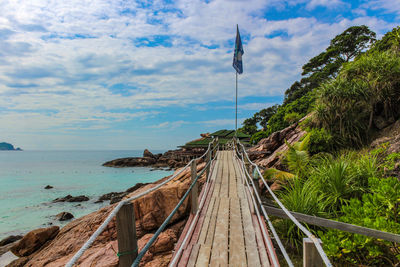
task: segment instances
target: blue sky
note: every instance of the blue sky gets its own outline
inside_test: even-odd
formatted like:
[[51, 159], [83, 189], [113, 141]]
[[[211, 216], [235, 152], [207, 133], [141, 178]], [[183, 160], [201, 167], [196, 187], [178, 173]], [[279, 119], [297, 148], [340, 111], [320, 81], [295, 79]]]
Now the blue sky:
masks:
[[235, 73], [232, 64], [236, 25], [239, 24], [244, 48], [244, 72], [239, 78], [239, 110], [238, 117], [240, 122], [261, 109], [282, 101], [285, 90], [300, 77], [301, 67], [312, 57], [323, 51], [333, 37], [353, 25], [368, 25], [379, 37], [399, 24], [400, 0], [345, 1], [337, 0], [269, 0], [207, 0], [176, 1], [166, 0], [71, 0], [67, 1], [47, 0], [2, 0], [0, 7], [0, 141], [6, 141], [26, 149], [170, 149], [198, 137], [200, 133], [234, 128]]

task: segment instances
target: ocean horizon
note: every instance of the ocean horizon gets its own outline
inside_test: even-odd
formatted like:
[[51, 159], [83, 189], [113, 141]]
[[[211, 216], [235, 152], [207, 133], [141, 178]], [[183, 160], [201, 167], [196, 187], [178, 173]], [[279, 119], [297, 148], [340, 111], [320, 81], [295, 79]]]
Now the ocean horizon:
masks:
[[[150, 183], [173, 173], [172, 171], [160, 170], [155, 170], [151, 168], [141, 167], [117, 168], [103, 167], [102, 164], [107, 161], [123, 157], [133, 157], [142, 156], [143, 150], [26, 150], [22, 151], [0, 151], [0, 239], [13, 234], [24, 234], [29, 231], [41, 227], [47, 227], [51, 225], [63, 226], [70, 221], [61, 222], [55, 219], [55, 215], [64, 211], [72, 213], [76, 219], [109, 204], [109, 200], [102, 203], [94, 203], [102, 195], [107, 193], [124, 191], [138, 183]], [[89, 201], [71, 203], [67, 202], [53, 203], [54, 199], [67, 196], [68, 195], [76, 196], [84, 195], [89, 197]], [[43, 189], [48, 185], [52, 185], [53, 189]], [[160, 153], [165, 152], [160, 150], [154, 150], [153, 153]]]

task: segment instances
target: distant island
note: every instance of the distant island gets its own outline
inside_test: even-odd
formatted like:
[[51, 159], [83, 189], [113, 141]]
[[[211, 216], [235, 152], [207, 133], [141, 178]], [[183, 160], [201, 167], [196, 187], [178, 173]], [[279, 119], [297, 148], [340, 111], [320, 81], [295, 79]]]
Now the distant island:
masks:
[[5, 151], [3, 150], [12, 151], [22, 151], [22, 149], [18, 147], [19, 148], [13, 148], [15, 147], [11, 144], [5, 142], [1, 142], [0, 145], [0, 151]]

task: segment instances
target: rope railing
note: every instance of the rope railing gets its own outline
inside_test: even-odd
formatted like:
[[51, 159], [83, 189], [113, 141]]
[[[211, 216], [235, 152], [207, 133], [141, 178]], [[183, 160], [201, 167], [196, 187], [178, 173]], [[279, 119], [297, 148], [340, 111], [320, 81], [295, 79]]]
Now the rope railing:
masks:
[[140, 261], [143, 257], [150, 247], [158, 237], [167, 225], [171, 219], [185, 200], [197, 182], [200, 177], [202, 176], [206, 169], [211, 163], [211, 161], [209, 161], [202, 171], [197, 175], [195, 179], [192, 183], [189, 188], [179, 202], [175, 207], [174, 209], [161, 225], [156, 232], [140, 252], [133, 263], [132, 266], [133, 267], [139, 266]]
[[[281, 252], [289, 267], [293, 267], [294, 266], [292, 262], [277, 233], [265, 209], [262, 205], [262, 202], [260, 196], [256, 187], [253, 181], [251, 181], [251, 185], [255, 193], [254, 195], [256, 196], [256, 200], [255, 200], [253, 195], [251, 193], [252, 201], [253, 199], [253, 204], [256, 209], [257, 213], [259, 213], [257, 207], [261, 207], [261, 212], [262, 210], [263, 215], [267, 221], [269, 227], [276, 241]], [[239, 157], [238, 160], [242, 163], [241, 167], [244, 172], [246, 177], [252, 180], [252, 178], [246, 168], [243, 157], [243, 153], [240, 153], [237, 149], [236, 151], [240, 156], [241, 154], [241, 160]], [[248, 182], [246, 178], [244, 178], [247, 187], [250, 188], [249, 182]], [[256, 201], [257, 199], [258, 204], [258, 206], [256, 202]]]
[[[250, 159], [245, 149], [243, 144], [238, 141], [236, 142], [241, 146], [243, 154], [246, 158], [247, 161], [254, 167], [262, 181], [265, 186], [270, 194], [276, 202], [289, 218], [309, 239], [313, 242], [325, 265], [329, 267], [333, 266], [328, 258], [321, 245], [318, 239], [299, 222], [286, 208], [277, 197], [268, 185], [259, 169], [257, 164], [253, 163]], [[264, 210], [265, 212], [265, 210], [261, 204], [262, 210]], [[235, 146], [237, 150], [238, 150], [237, 146]]]
[[174, 255], [169, 264], [169, 266], [176, 266], [178, 259], [179, 259], [184, 247], [185, 247], [194, 228], [196, 224], [203, 207], [209, 190], [210, 184], [211, 175], [208, 174], [208, 175], [203, 191], [202, 197], [200, 201], [199, 207], [195, 215], [192, 220], [187, 232], [183, 240], [180, 245], [175, 252]]
[[[100, 234], [105, 230], [107, 226], [111, 221], [114, 218], [124, 205], [156, 190], [180, 175], [194, 162], [200, 160], [210, 153], [213, 154], [216, 149], [218, 149], [218, 139], [215, 139], [211, 142], [210, 142], [206, 151], [203, 155], [197, 158], [193, 159], [188, 163], [180, 170], [169, 178], [161, 183], [139, 194], [131, 197], [120, 202], [118, 204], [110, 213], [107, 217], [95, 232], [91, 236], [71, 259], [67, 262], [66, 267], [72, 267], [83, 254], [93, 243]], [[184, 196], [185, 199], [189, 193], [192, 189], [196, 183], [198, 179], [206, 170], [210, 166], [212, 158], [211, 159], [192, 183], [187, 191]], [[157, 231], [156, 233], [159, 232], [157, 236], [161, 233], [160, 228], [164, 229], [168, 222], [164, 225], [165, 221], [164, 222]], [[168, 221], [172, 218], [171, 213], [167, 218]], [[179, 206], [183, 203], [184, 199], [178, 203]], [[177, 209], [176, 206], [173, 212], [175, 214], [179, 207]], [[146, 245], [139, 254], [146, 248], [147, 244]], [[138, 266], [139, 262], [137, 265], [132, 264], [132, 266]], [[211, 150], [211, 145], [214, 147]], [[152, 245], [150, 244], [147, 249]], [[155, 239], [151, 242], [153, 243]]]

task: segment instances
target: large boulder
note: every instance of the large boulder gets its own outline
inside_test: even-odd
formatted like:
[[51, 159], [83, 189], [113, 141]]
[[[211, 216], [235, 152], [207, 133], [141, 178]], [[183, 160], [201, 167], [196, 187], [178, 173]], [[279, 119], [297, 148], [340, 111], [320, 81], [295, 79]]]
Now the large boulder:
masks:
[[[283, 153], [289, 149], [285, 142], [292, 144], [300, 140], [306, 133], [306, 131], [303, 131], [298, 125], [298, 123], [295, 123], [280, 131], [275, 132], [266, 138], [260, 140], [258, 144], [247, 151], [251, 160], [256, 163], [263, 168], [275, 168], [283, 170], [285, 169], [282, 163], [282, 157]], [[302, 122], [306, 117], [301, 120]]]
[[143, 157], [156, 158], [148, 149], [145, 149], [143, 153]]
[[46, 228], [40, 228], [32, 231], [27, 234], [16, 244], [10, 249], [16, 256], [21, 257], [27, 256], [31, 254], [40, 248], [48, 241], [54, 238], [58, 234], [59, 230], [59, 226], [54, 226]]

